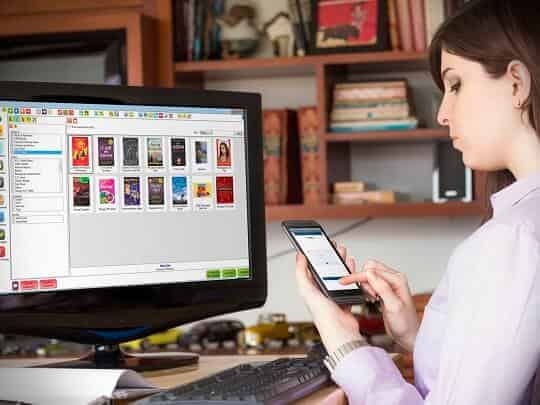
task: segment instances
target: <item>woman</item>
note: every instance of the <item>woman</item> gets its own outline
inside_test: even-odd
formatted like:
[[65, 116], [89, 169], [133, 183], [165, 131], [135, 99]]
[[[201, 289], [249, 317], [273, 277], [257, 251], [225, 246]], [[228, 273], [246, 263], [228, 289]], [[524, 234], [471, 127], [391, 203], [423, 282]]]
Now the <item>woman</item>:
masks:
[[[366, 344], [349, 309], [340, 307], [323, 296], [309, 275], [304, 256], [297, 256], [296, 274], [300, 293], [308, 305], [328, 352], [333, 355], [330, 364], [333, 379], [343, 388], [352, 404], [477, 404], [502, 405], [531, 403], [536, 369], [540, 366], [540, 26], [540, 8], [537, 3], [521, 0], [474, 0], [440, 26], [429, 48], [433, 79], [444, 94], [437, 118], [441, 125], [448, 126], [453, 146], [462, 152], [465, 165], [475, 170], [488, 171], [497, 192], [491, 196], [491, 218], [455, 249], [449, 261], [447, 270], [426, 307], [422, 324], [418, 321], [406, 276], [376, 261], [368, 261], [360, 271], [341, 279], [342, 284], [360, 283], [372, 297], [380, 296], [386, 329], [399, 345], [413, 353], [415, 368], [415, 386], [407, 383], [386, 352]], [[344, 247], [338, 248], [350, 267], [355, 270], [355, 260], [347, 255]]]

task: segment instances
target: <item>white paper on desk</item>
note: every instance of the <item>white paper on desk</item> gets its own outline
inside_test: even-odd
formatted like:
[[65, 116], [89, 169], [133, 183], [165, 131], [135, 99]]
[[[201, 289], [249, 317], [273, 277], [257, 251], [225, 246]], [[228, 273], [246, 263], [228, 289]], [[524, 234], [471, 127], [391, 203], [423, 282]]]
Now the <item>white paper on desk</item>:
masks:
[[115, 391], [142, 389], [147, 393], [147, 389], [154, 389], [158, 391], [157, 387], [144, 380], [140, 375], [131, 370], [80, 369], [52, 368], [0, 368], [0, 400], [22, 401], [38, 405], [86, 405], [93, 402], [99, 398], [112, 398]]

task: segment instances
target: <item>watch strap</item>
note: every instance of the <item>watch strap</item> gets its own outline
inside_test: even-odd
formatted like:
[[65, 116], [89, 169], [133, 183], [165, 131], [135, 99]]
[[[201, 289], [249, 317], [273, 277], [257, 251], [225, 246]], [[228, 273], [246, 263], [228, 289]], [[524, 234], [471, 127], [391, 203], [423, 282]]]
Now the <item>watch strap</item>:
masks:
[[333, 352], [324, 357], [323, 362], [329, 371], [333, 372], [337, 366], [338, 363], [348, 354], [358, 348], [363, 346], [367, 346], [369, 344], [364, 340], [353, 340], [342, 345], [337, 349]]

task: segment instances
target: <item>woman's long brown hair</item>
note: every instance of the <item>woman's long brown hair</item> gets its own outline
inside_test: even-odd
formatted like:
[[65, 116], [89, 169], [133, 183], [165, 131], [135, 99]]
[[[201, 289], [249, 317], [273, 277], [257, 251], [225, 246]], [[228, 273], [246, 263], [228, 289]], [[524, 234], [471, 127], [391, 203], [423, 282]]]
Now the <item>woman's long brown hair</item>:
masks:
[[[506, 73], [509, 62], [519, 60], [527, 67], [531, 76], [531, 90], [528, 98], [522, 101], [521, 112], [526, 113], [530, 123], [540, 138], [540, 7], [536, 1], [524, 0], [472, 0], [443, 22], [435, 34], [429, 48], [430, 67], [432, 76], [439, 89], [444, 92], [444, 86], [441, 74], [441, 53], [443, 49], [450, 53], [481, 64], [485, 70], [494, 79], [499, 78]], [[489, 197], [494, 193], [514, 182], [515, 178], [510, 171], [506, 169], [488, 173], [486, 184], [486, 215], [484, 221], [492, 217], [493, 212]]]

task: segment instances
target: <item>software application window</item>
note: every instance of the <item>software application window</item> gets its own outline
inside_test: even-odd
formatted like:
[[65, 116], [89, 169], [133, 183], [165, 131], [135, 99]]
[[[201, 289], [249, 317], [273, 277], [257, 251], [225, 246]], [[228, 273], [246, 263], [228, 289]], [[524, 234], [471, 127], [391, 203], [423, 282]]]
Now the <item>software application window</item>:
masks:
[[14, 293], [40, 290], [85, 288], [249, 277], [248, 261], [245, 141], [245, 124], [243, 111], [225, 109], [20, 103], [0, 102], [0, 293]]

